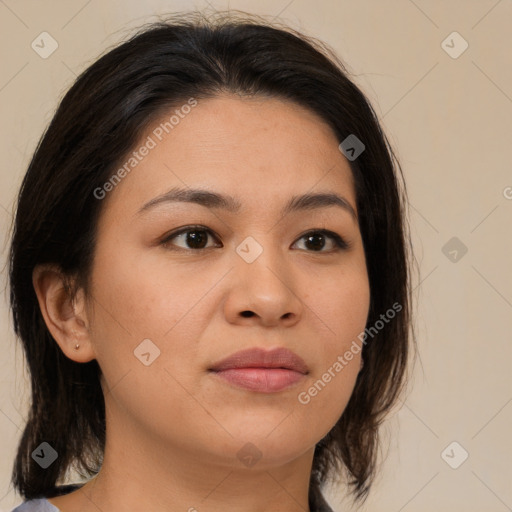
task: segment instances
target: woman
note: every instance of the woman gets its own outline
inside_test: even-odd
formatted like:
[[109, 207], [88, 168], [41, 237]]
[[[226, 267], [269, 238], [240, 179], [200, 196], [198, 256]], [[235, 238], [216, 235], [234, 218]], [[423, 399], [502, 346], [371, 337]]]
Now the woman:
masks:
[[[409, 240], [405, 227], [405, 188], [398, 185], [402, 173], [370, 104], [329, 49], [298, 33], [243, 14], [206, 19], [194, 12], [147, 27], [91, 65], [67, 92], [33, 157], [21, 187], [11, 248], [10, 285], [15, 330], [23, 344], [31, 376], [33, 403], [14, 466], [13, 484], [26, 501], [16, 511], [208, 510], [331, 511], [320, 490], [329, 477], [344, 476], [357, 503], [366, 499], [375, 473], [379, 426], [403, 387], [410, 340]], [[72, 467], [88, 482], [61, 486]]]

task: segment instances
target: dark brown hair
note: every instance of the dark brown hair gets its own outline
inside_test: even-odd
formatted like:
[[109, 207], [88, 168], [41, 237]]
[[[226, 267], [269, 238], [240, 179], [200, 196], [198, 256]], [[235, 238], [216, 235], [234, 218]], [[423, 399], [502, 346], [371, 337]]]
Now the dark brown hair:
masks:
[[[80, 364], [67, 358], [50, 334], [42, 316], [32, 284], [32, 271], [37, 264], [52, 263], [87, 292], [95, 245], [96, 227], [103, 203], [93, 193], [110, 178], [117, 165], [134, 147], [146, 127], [166, 110], [193, 97], [199, 100], [226, 92], [288, 99], [311, 110], [330, 126], [340, 142], [353, 134], [366, 146], [362, 154], [349, 162], [354, 177], [358, 213], [370, 284], [371, 299], [367, 327], [371, 327], [397, 302], [402, 310], [363, 346], [364, 367], [357, 379], [351, 399], [335, 427], [316, 445], [310, 484], [310, 505], [321, 501], [321, 488], [328, 476], [345, 474], [357, 501], [366, 499], [376, 468], [380, 424], [403, 388], [413, 333], [411, 329], [410, 244], [405, 214], [406, 195], [401, 168], [370, 104], [331, 49], [316, 40], [256, 16], [232, 14], [206, 18], [198, 12], [175, 16], [145, 27], [94, 62], [80, 76], [65, 95], [32, 158], [19, 193], [10, 254], [10, 297], [15, 331], [22, 343], [30, 373], [32, 398], [28, 420], [18, 448], [11, 481], [24, 498], [51, 497], [58, 492], [56, 484], [65, 481], [66, 471], [73, 466], [85, 478], [95, 475], [101, 467], [106, 435], [104, 401], [99, 378], [101, 370], [96, 360]], [[52, 445], [60, 457], [44, 471], [31, 459], [31, 453], [44, 440]]]

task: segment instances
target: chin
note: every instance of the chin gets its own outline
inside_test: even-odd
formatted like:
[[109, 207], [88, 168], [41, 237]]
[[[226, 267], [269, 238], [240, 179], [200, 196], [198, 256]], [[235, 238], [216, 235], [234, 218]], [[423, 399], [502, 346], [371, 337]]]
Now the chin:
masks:
[[260, 422], [259, 426], [251, 425], [251, 429], [245, 429], [246, 425], [242, 424], [236, 429], [226, 429], [234, 436], [228, 438], [224, 437], [224, 441], [216, 449], [219, 458], [227, 458], [228, 464], [232, 466], [234, 460], [237, 467], [245, 466], [249, 469], [266, 469], [281, 466], [292, 461], [314, 447], [317, 441], [321, 438], [321, 433], [315, 438], [306, 426], [296, 430], [286, 426], [286, 419], [283, 423], [283, 414], [277, 422]]

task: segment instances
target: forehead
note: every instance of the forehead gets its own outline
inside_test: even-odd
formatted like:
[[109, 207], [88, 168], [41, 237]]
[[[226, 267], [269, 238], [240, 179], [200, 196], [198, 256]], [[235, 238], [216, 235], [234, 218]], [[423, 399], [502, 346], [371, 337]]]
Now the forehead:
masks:
[[[339, 143], [333, 131], [318, 115], [291, 101], [264, 97], [242, 97], [231, 95], [224, 95], [198, 101], [194, 107], [182, 108], [178, 105], [166, 112], [148, 128], [134, 148], [138, 153], [136, 161], [126, 167], [130, 169], [108, 198], [114, 208], [134, 212], [146, 202], [176, 186], [184, 188], [200, 186], [239, 198], [244, 209], [280, 206], [290, 196], [327, 189], [343, 194], [356, 209], [352, 173], [348, 162], [338, 148]], [[136, 158], [132, 152], [120, 166]], [[183, 106], [191, 104], [184, 100]]]

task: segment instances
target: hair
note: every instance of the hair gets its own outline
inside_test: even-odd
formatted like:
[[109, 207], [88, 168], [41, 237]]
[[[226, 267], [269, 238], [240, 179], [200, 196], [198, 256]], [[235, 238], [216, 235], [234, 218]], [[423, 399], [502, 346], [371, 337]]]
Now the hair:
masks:
[[[32, 272], [37, 264], [52, 264], [61, 271], [71, 298], [80, 287], [88, 295], [98, 221], [104, 203], [95, 197], [94, 190], [102, 186], [140, 139], [146, 128], [164, 113], [192, 97], [201, 100], [227, 93], [289, 100], [317, 114], [331, 128], [340, 142], [354, 134], [366, 147], [357, 159], [349, 161], [354, 180], [359, 221], [370, 284], [370, 304], [366, 327], [373, 326], [395, 302], [402, 310], [363, 346], [364, 364], [345, 410], [333, 428], [315, 447], [309, 490], [310, 505], [321, 502], [321, 488], [329, 477], [344, 475], [355, 502], [365, 501], [376, 473], [380, 426], [403, 390], [412, 340], [410, 268], [411, 244], [406, 221], [406, 191], [402, 170], [368, 99], [350, 79], [344, 65], [327, 45], [290, 28], [244, 13], [241, 17], [231, 11], [207, 18], [197, 11], [176, 15], [146, 25], [107, 52], [81, 73], [60, 103], [32, 157], [19, 192], [9, 257], [10, 300], [16, 336], [21, 340], [30, 374], [31, 401], [27, 422], [17, 449], [12, 478], [16, 490], [27, 499], [55, 496], [70, 466], [86, 478], [96, 475], [101, 468], [106, 436], [105, 407], [100, 381], [101, 370], [96, 360], [79, 364], [66, 357], [50, 333], [41, 314], [32, 281]], [[58, 452], [58, 459], [44, 471], [31, 458], [32, 451], [45, 440]]]

